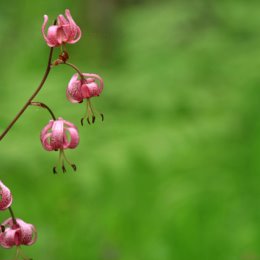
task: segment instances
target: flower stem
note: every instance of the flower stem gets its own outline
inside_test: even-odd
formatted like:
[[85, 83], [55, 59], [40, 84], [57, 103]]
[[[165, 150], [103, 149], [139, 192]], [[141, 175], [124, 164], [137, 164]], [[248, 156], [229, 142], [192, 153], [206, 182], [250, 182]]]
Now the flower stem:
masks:
[[43, 86], [49, 74], [51, 67], [51, 63], [53, 52], [53, 48], [50, 49], [50, 50], [47, 67], [44, 75], [42, 79], [42, 80], [39, 85], [35, 91], [27, 101], [20, 111], [17, 114], [11, 122], [0, 136], [0, 141], [2, 140], [12, 127], [24, 112], [28, 107], [39, 92]]
[[80, 70], [73, 64], [71, 63], [65, 62], [61, 64], [65, 64], [71, 67], [75, 70], [77, 71], [80, 76], [82, 80], [84, 80], [84, 76]]
[[[37, 88], [22, 108], [17, 114], [11, 122], [3, 132], [0, 136], [0, 141], [1, 141], [13, 126], [16, 122], [21, 116], [31, 103], [32, 101], [36, 96], [42, 88], [48, 76], [51, 69], [51, 65], [53, 53], [53, 46], [50, 50], [49, 54], [47, 67], [43, 77], [38, 87]], [[55, 20], [53, 24], [55, 25], [57, 21]]]
[[12, 218], [14, 224], [16, 225], [17, 224], [16, 219], [14, 215], [13, 211], [11, 207], [8, 208], [8, 209]]
[[56, 121], [56, 118], [52, 110], [45, 104], [41, 102], [31, 102], [30, 105], [35, 106], [36, 106], [47, 109], [48, 111], [51, 115], [54, 121], [55, 119]]

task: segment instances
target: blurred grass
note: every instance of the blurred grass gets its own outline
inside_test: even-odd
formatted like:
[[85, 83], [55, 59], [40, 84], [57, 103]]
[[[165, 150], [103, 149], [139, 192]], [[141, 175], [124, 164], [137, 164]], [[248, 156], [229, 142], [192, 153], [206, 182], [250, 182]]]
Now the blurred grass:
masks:
[[[102, 75], [105, 81], [105, 89], [100, 98], [93, 100], [96, 107], [105, 113], [105, 122], [80, 128], [81, 142], [78, 148], [67, 153], [69, 158], [78, 165], [78, 173], [69, 172], [65, 175], [53, 176], [51, 170], [58, 154], [45, 152], [40, 145], [39, 132], [49, 119], [47, 112], [30, 107], [1, 144], [1, 178], [12, 190], [14, 197], [13, 207], [17, 216], [36, 225], [39, 233], [38, 243], [24, 251], [35, 259], [86, 259], [123, 260], [138, 259], [142, 260], [173, 259], [260, 259], [259, 241], [259, 151], [260, 147], [259, 124], [259, 86], [260, 78], [258, 70], [260, 50], [259, 13], [259, 1], [228, 1], [216, 2], [192, 1], [146, 2], [142, 4], [120, 6], [107, 22], [115, 32], [111, 38], [85, 17], [89, 12], [87, 2], [83, 1], [73, 4], [49, 1], [39, 4], [28, 0], [13, 10], [13, 3], [1, 3], [0, 24], [2, 56], [1, 79], [1, 117], [0, 127], [2, 131], [38, 84], [43, 72], [48, 51], [40, 35], [41, 17], [45, 12], [53, 17], [67, 7], [71, 7], [72, 13], [84, 32], [82, 40], [76, 46], [69, 46], [71, 61], [84, 70]], [[37, 100], [48, 103], [58, 115], [77, 123], [84, 112], [84, 105], [70, 105], [65, 98], [65, 89], [73, 71], [61, 66], [54, 69]], [[1, 259], [10, 258], [13, 251], [0, 249]], [[3, 211], [1, 220], [9, 215]]]

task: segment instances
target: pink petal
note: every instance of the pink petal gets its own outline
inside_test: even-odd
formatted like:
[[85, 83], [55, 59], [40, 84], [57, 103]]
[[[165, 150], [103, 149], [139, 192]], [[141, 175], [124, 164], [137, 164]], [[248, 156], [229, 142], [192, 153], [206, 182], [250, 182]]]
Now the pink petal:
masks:
[[90, 98], [91, 97], [91, 93], [88, 87], [88, 84], [83, 84], [81, 87], [81, 91], [83, 98]]
[[59, 27], [57, 31], [57, 35], [56, 37], [58, 38], [56, 38], [59, 45], [61, 45], [66, 42], [68, 41], [68, 36], [66, 36], [66, 35], [63, 28], [65, 26], [67, 25], [64, 25], [63, 27]]
[[78, 74], [74, 74], [71, 79], [69, 83], [67, 88], [66, 95], [68, 99], [71, 103], [78, 103], [82, 101], [83, 99], [82, 97], [80, 88], [81, 84], [80, 80], [76, 79], [78, 78]]
[[43, 148], [48, 151], [52, 151], [53, 149], [53, 148], [50, 143], [50, 139], [52, 135], [52, 133], [47, 133], [41, 140]]
[[86, 77], [94, 78], [98, 80], [99, 80], [99, 85], [98, 94], [99, 96], [102, 91], [104, 87], [103, 79], [98, 75], [97, 74], [83, 73], [83, 76]]
[[68, 22], [63, 15], [59, 15], [57, 19], [57, 22], [58, 26], [62, 26], [68, 24]]
[[44, 15], [44, 21], [42, 27], [42, 34], [45, 40], [48, 45], [48, 46], [53, 47], [55, 46], [49, 41], [49, 40], [45, 33], [46, 23], [47, 25], [48, 20], [48, 16], [46, 15]]
[[17, 222], [20, 227], [21, 233], [20, 241], [19, 242], [24, 245], [30, 245], [34, 243], [36, 241], [37, 237], [37, 233], [35, 227], [31, 224], [29, 224], [20, 219], [16, 219]]
[[66, 8], [65, 13], [69, 22], [70, 27], [70, 31], [71, 32], [67, 31], [69, 39], [68, 37], [68, 43], [72, 44], [78, 41], [81, 37], [81, 31], [79, 27], [75, 22], [72, 17], [69, 9], [67, 9]]
[[73, 149], [76, 147], [77, 147], [77, 146], [79, 142], [79, 137], [78, 130], [75, 128], [74, 128], [70, 127], [72, 128], [67, 128], [66, 131], [68, 131], [70, 135], [70, 141], [66, 147], [64, 148], [68, 148]]
[[21, 236], [20, 230], [18, 229], [6, 228], [5, 232], [1, 233], [0, 238], [0, 245], [5, 248], [10, 248], [14, 246], [19, 246], [21, 244], [20, 241], [19, 237]]
[[11, 206], [12, 202], [12, 195], [9, 189], [10, 188], [7, 188], [0, 180], [0, 193], [1, 197], [0, 206], [0, 210], [4, 210]]
[[79, 41], [81, 37], [82, 34], [80, 29], [77, 25], [76, 31], [76, 35], [74, 36], [74, 40], [70, 39], [72, 40], [68, 40], [69, 45], [70, 44], [73, 44]]
[[64, 120], [64, 123], [65, 127], [77, 128], [76, 129], [78, 128], [72, 123], [66, 120]]
[[48, 124], [42, 129], [40, 137], [41, 139], [42, 140], [46, 134], [51, 129], [54, 122], [54, 120], [50, 120]]
[[50, 141], [50, 145], [51, 145], [53, 149], [61, 149], [63, 148], [63, 144], [64, 126], [64, 122], [62, 118], [57, 119], [59, 120], [54, 121], [54, 123], [52, 127], [52, 133]]
[[63, 34], [62, 29], [61, 27], [56, 25], [53, 25], [48, 28], [47, 36], [50, 44], [48, 44], [49, 46], [51, 45], [55, 47], [60, 46], [62, 44], [63, 40]]

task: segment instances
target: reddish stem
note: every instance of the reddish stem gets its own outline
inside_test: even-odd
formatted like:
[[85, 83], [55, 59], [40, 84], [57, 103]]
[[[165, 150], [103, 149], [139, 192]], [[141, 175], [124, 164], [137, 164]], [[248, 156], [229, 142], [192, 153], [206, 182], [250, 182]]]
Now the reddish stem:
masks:
[[48, 76], [51, 69], [51, 64], [53, 52], [53, 48], [50, 49], [50, 50], [47, 67], [44, 75], [39, 85], [35, 91], [27, 101], [20, 111], [18, 113], [11, 122], [0, 136], [0, 141], [2, 140], [12, 127], [21, 116], [31, 103], [32, 101], [36, 96], [42, 88]]
[[84, 80], [84, 76], [80, 70], [73, 64], [71, 63], [65, 62], [61, 64], [65, 64], [71, 67], [76, 71], [77, 71], [80, 76], [82, 80]]
[[29, 105], [40, 107], [46, 109], [47, 109], [51, 116], [52, 116], [53, 120], [56, 120], [56, 118], [52, 110], [45, 104], [41, 102], [31, 102], [31, 104]]

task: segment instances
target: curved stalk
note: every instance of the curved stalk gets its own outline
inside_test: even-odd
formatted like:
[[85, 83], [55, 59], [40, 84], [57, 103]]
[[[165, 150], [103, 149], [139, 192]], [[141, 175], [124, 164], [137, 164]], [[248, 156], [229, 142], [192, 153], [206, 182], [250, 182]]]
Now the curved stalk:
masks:
[[14, 215], [13, 211], [11, 207], [8, 208], [8, 209], [12, 218], [14, 224], [16, 225], [17, 224], [16, 219]]
[[38, 87], [37, 88], [22, 108], [17, 114], [11, 122], [3, 132], [0, 136], [0, 141], [2, 140], [12, 127], [21, 116], [28, 107], [39, 92], [43, 86], [49, 74], [51, 68], [51, 64], [53, 53], [53, 48], [50, 49], [50, 50], [47, 67], [43, 77]]
[[30, 105], [40, 107], [48, 110], [48, 111], [53, 119], [54, 120], [56, 120], [56, 118], [52, 110], [45, 104], [41, 102], [31, 102]]
[[80, 76], [82, 80], [84, 80], [84, 76], [80, 70], [73, 64], [71, 63], [65, 62], [61, 64], [65, 64], [71, 67], [76, 71], [77, 71]]

